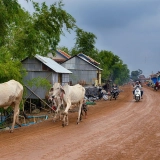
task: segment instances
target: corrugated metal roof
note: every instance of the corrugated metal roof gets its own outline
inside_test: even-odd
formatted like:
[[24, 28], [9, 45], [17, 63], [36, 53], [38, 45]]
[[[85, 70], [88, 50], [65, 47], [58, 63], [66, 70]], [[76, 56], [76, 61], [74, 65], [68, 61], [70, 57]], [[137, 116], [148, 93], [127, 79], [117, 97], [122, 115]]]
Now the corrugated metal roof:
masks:
[[58, 73], [72, 73], [72, 72], [62, 66], [50, 58], [41, 56], [37, 54], [36, 53], [35, 58], [36, 58], [44, 64], [53, 70]]
[[78, 55], [76, 56], [82, 59], [93, 66], [99, 70], [103, 71], [101, 70], [104, 70], [100, 68], [90, 62], [85, 58], [81, 56]]
[[91, 63], [95, 63], [96, 65], [100, 65], [100, 63], [96, 61], [92, 58], [82, 53], [80, 53], [77, 55], [85, 58], [89, 61], [91, 61]]
[[71, 57], [70, 55], [65, 52], [61, 50], [56, 50], [68, 59]]

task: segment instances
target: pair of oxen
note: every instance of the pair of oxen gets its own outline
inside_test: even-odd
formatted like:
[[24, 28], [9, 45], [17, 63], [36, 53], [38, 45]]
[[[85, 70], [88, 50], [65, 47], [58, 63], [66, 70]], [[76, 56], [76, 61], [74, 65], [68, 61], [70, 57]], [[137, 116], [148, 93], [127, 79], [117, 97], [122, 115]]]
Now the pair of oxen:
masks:
[[[83, 104], [85, 92], [85, 88], [78, 84], [74, 86], [70, 86], [67, 84], [62, 87], [60, 84], [61, 83], [55, 83], [51, 89], [50, 90], [49, 94], [49, 98], [52, 102], [55, 98], [59, 98], [58, 104], [58, 108], [62, 103], [66, 106], [64, 111], [63, 114], [62, 126], [68, 125], [68, 111], [70, 108], [72, 103], [73, 104], [77, 104], [79, 107], [77, 123], [77, 125], [80, 121], [81, 113], [81, 109]], [[13, 132], [15, 124], [16, 123], [20, 126], [21, 126], [19, 122], [19, 106], [21, 102], [23, 94], [23, 86], [18, 82], [14, 80], [10, 80], [10, 81], [3, 83], [0, 84], [0, 108], [8, 108], [9, 106], [13, 107], [14, 111], [12, 126], [10, 130], [10, 132]], [[56, 114], [59, 110], [59, 107], [58, 109], [57, 107]]]

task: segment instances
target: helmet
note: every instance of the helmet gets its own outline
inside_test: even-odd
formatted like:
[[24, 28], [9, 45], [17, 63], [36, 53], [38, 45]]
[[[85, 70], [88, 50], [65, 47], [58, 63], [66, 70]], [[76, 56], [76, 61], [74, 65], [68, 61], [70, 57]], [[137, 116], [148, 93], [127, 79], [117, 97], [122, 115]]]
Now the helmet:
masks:
[[139, 81], [136, 81], [136, 84], [139, 85]]

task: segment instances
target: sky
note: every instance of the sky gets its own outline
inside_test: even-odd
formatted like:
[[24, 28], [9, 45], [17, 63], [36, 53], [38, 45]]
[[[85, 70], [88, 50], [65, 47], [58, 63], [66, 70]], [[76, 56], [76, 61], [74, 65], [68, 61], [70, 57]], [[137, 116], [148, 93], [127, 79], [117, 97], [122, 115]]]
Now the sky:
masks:
[[[99, 51], [104, 50], [110, 51], [114, 54], [120, 57], [123, 63], [127, 65], [130, 72], [135, 71], [139, 69], [143, 71], [142, 74], [148, 77], [152, 74], [160, 71], [160, 0], [63, 0], [64, 5], [63, 9], [70, 14], [76, 19], [77, 26], [87, 32], [91, 32], [97, 37], [95, 46]], [[65, 33], [65, 36], [61, 36], [61, 40], [58, 46], [64, 46], [70, 49], [74, 47], [75, 41], [75, 32]], [[30, 12], [34, 12], [31, 4], [26, 2], [26, 0], [17, 0], [24, 8]], [[48, 6], [59, 0], [33, 0], [40, 3], [45, 2]]]

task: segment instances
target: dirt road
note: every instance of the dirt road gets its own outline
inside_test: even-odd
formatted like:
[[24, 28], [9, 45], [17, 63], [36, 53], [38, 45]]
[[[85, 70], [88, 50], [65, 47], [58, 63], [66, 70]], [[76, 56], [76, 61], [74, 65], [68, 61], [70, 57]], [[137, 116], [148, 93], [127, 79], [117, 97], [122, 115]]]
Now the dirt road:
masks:
[[132, 90], [131, 86], [124, 86], [123, 90], [117, 100], [109, 101], [100, 101], [95, 105], [89, 107], [87, 119], [84, 119], [78, 126], [76, 123], [77, 113], [69, 113], [69, 119], [70, 121], [69, 126], [63, 127], [61, 126], [61, 122], [57, 122], [53, 123], [51, 119], [31, 126], [19, 128], [14, 130], [14, 133], [8, 133], [8, 131], [2, 132], [0, 134], [0, 160], [160, 160], [160, 91], [154, 91], [145, 87], [144, 90], [144, 98], [138, 103], [133, 100], [132, 95]]

